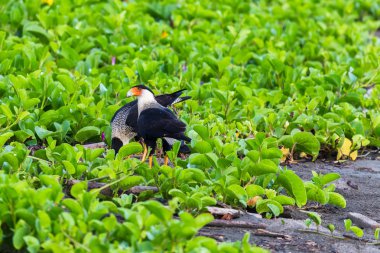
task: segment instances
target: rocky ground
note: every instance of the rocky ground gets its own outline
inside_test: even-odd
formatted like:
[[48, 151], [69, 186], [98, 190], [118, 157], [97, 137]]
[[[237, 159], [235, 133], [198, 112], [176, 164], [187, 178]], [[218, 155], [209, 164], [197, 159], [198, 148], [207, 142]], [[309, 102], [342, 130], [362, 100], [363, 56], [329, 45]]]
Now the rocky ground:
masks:
[[[265, 229], [246, 228], [236, 227], [207, 227], [201, 230], [200, 234], [202, 234], [213, 237], [221, 241], [233, 241], [241, 239], [246, 232], [251, 232], [251, 241], [257, 245], [268, 249], [274, 252], [325, 252], [348, 253], [353, 252], [373, 253], [380, 252], [380, 240], [377, 244], [373, 244], [374, 238], [374, 228], [370, 228], [366, 223], [372, 220], [376, 221], [380, 227], [380, 154], [378, 153], [370, 157], [359, 159], [353, 162], [346, 162], [339, 164], [333, 162], [321, 161], [294, 164], [291, 167], [296, 173], [304, 179], [308, 180], [312, 177], [311, 170], [321, 173], [337, 172], [342, 176], [336, 183], [337, 191], [345, 197], [347, 202], [347, 207], [343, 209], [332, 206], [326, 206], [318, 207], [312, 204], [305, 209], [319, 213], [322, 218], [322, 223], [325, 227], [330, 223], [335, 225], [336, 229], [334, 236], [342, 238], [340, 239], [329, 236], [302, 231], [307, 229], [304, 222], [306, 215], [296, 208], [287, 209], [282, 217], [270, 220], [259, 218], [246, 213], [233, 221], [240, 221], [258, 223], [262, 223], [266, 225]], [[351, 233], [346, 233], [344, 227], [344, 219], [351, 218], [354, 224], [364, 229], [364, 237], [360, 240]], [[351, 212], [359, 213], [365, 216], [364, 220], [355, 220], [349, 213]], [[323, 227], [318, 230], [322, 233], [331, 234], [326, 228]], [[316, 227], [309, 227], [315, 231]]]

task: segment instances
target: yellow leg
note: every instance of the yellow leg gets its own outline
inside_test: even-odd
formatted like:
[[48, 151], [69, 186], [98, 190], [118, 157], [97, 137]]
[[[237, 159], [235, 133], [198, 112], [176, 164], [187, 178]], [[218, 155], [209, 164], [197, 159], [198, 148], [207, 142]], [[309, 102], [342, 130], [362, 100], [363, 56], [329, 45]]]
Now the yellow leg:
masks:
[[144, 162], [146, 160], [147, 152], [148, 154], [148, 149], [145, 143], [143, 143], [144, 152], [143, 153], [141, 160], [142, 161]]
[[164, 165], [168, 165], [168, 161], [169, 161], [168, 157], [165, 153], [164, 161]]
[[153, 159], [153, 155], [149, 156], [149, 167], [152, 168]]

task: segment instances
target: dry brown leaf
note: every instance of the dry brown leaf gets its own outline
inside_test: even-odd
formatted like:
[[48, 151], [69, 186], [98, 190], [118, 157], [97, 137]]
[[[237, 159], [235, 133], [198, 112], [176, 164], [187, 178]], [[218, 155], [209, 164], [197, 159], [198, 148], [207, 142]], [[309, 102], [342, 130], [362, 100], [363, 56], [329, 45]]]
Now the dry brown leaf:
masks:
[[233, 215], [229, 213], [224, 214], [221, 218], [223, 220], [232, 220], [233, 219]]
[[251, 198], [247, 201], [247, 205], [250, 207], [254, 207], [259, 199], [261, 199], [263, 198], [259, 196], [255, 196]]

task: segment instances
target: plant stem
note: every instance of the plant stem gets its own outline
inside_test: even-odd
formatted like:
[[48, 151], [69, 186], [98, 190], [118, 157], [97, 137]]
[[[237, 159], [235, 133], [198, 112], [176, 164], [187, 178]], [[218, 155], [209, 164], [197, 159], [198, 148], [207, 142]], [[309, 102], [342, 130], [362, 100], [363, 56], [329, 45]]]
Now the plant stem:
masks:
[[92, 252], [91, 251], [89, 248], [82, 244], [77, 241], [64, 231], [61, 232], [75, 245], [78, 246], [88, 252]]

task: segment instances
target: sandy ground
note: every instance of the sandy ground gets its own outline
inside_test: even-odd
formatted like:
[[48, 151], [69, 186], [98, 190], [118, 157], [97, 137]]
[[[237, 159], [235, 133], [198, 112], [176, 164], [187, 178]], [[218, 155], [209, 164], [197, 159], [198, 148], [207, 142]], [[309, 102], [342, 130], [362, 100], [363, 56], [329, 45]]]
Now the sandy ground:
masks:
[[[251, 241], [257, 245], [268, 249], [273, 252], [334, 252], [338, 253], [363, 252], [373, 253], [380, 252], [380, 245], [369, 245], [365, 240], [373, 240], [374, 229], [368, 228], [364, 229], [364, 240], [357, 240], [348, 238], [344, 240], [322, 235], [304, 232], [299, 230], [306, 229], [304, 222], [306, 215], [295, 208], [287, 209], [283, 217], [271, 220], [254, 218], [252, 215], [245, 215], [235, 220], [250, 221], [255, 221], [267, 224], [266, 230], [272, 232], [280, 234], [279, 236], [268, 236], [258, 235], [256, 229], [207, 227], [201, 230], [201, 234], [209, 234], [213, 237], [222, 241], [231, 241], [240, 240], [246, 231], [251, 233]], [[322, 218], [322, 225], [326, 227], [330, 223], [334, 224], [336, 228], [334, 235], [354, 235], [351, 233], [346, 233], [344, 229], [344, 220], [349, 212], [355, 212], [360, 213], [380, 223], [380, 154], [378, 153], [369, 158], [337, 164], [333, 162], [327, 162], [319, 161], [294, 164], [290, 168], [305, 180], [310, 180], [312, 176], [311, 171], [313, 170], [319, 173], [337, 172], [342, 176], [336, 183], [337, 191], [345, 197], [347, 202], [347, 207], [344, 209], [328, 205], [309, 209], [320, 214]], [[327, 229], [321, 227], [320, 231], [329, 234]], [[315, 204], [310, 204], [310, 207], [315, 207]]]

